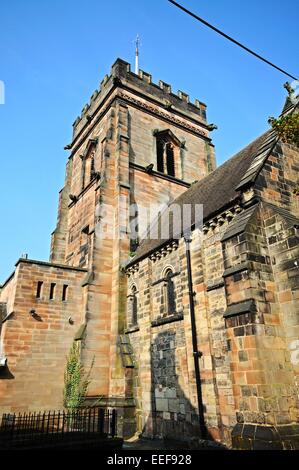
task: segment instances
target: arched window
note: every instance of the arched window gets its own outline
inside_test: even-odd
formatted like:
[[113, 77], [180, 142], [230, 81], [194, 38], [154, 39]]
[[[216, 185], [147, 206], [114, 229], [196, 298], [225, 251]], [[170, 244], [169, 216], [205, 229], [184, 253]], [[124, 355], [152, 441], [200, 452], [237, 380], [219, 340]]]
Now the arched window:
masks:
[[136, 286], [133, 286], [132, 289], [132, 324], [135, 325], [137, 324], [138, 320], [138, 305], [137, 290]]
[[137, 289], [135, 285], [134, 284], [131, 288], [130, 293], [128, 296], [128, 322], [131, 326], [133, 325], [137, 325], [138, 321], [138, 293]]
[[166, 310], [168, 314], [172, 314], [176, 313], [176, 298], [175, 287], [173, 279], [173, 271], [170, 269], [168, 269], [165, 274], [165, 281], [164, 288], [165, 296]]
[[177, 173], [180, 166], [179, 162], [180, 156], [180, 148], [182, 144], [176, 136], [169, 130], [165, 130], [155, 133], [156, 140], [157, 162], [157, 171], [161, 172], [173, 177], [177, 176], [178, 177]]

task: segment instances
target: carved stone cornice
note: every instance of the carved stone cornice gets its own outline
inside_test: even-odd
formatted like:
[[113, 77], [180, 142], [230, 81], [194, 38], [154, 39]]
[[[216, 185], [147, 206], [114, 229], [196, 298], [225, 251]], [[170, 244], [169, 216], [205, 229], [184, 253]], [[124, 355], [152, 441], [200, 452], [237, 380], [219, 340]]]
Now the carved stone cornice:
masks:
[[149, 257], [151, 261], [155, 262], [165, 256], [166, 256], [174, 251], [176, 251], [178, 248], [179, 244], [178, 240], [174, 240], [160, 248], [160, 249], [150, 255]]
[[[108, 109], [112, 107], [113, 103], [119, 98], [124, 100], [151, 113], [152, 113], [165, 119], [172, 123], [203, 137], [210, 142], [211, 140], [209, 136], [203, 131], [192, 125], [187, 122], [188, 116], [185, 121], [174, 116], [175, 111], [171, 111], [171, 115], [161, 109], [158, 109], [159, 104], [156, 106], [148, 104], [126, 93], [119, 88], [122, 84], [114, 84], [102, 101], [90, 116], [91, 118], [88, 122], [85, 118], [85, 114], [77, 120], [77, 124], [84, 119], [85, 121], [74, 138], [71, 144], [68, 145], [68, 149], [72, 149], [72, 153], [68, 158], [72, 158], [90, 133], [106, 113]], [[208, 130], [208, 126], [204, 123], [197, 124]]]
[[120, 90], [117, 95], [117, 96], [137, 106], [166, 119], [171, 120], [171, 122], [179, 125], [193, 132], [206, 138], [208, 138], [205, 132], [190, 124], [185, 121], [180, 119], [173, 116], [173, 112], [171, 116], [167, 113], [163, 111], [158, 109], [157, 106], [153, 106], [138, 99]]
[[130, 267], [125, 270], [127, 276], [129, 277], [129, 276], [134, 274], [139, 271], [139, 263], [138, 263], [134, 264], [134, 265]]
[[230, 209], [226, 210], [217, 216], [206, 222], [203, 226], [203, 232], [205, 235], [211, 230], [213, 231], [221, 226], [226, 222], [231, 222], [237, 214], [239, 214], [243, 210], [240, 205], [237, 204], [230, 208]]

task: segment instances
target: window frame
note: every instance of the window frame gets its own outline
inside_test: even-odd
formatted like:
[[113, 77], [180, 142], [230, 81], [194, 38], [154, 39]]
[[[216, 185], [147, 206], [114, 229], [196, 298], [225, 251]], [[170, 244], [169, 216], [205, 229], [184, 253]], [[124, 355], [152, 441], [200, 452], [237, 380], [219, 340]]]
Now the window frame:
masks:
[[129, 326], [132, 327], [138, 326], [139, 301], [139, 292], [135, 283], [130, 286], [129, 293], [128, 297], [127, 295], [128, 302], [130, 302], [128, 306], [128, 316], [127, 321]]
[[[177, 305], [175, 291], [175, 285], [172, 279], [176, 276], [172, 267], [166, 267], [163, 273], [163, 295], [165, 306], [166, 315], [169, 316], [175, 315], [177, 312]], [[170, 299], [170, 286], [171, 284], [172, 292], [172, 299]]]
[[181, 178], [180, 157], [180, 150], [183, 145], [181, 141], [176, 137], [170, 129], [165, 129], [165, 130], [153, 132], [156, 140], [156, 167], [158, 172], [174, 178]]

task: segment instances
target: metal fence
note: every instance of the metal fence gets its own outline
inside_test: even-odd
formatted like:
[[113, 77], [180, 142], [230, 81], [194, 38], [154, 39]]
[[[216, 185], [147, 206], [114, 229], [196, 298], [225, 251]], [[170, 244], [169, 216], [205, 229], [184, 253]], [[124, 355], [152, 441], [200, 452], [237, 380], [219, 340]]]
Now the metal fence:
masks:
[[117, 436], [117, 415], [115, 409], [91, 408], [87, 409], [79, 409], [75, 411], [62, 411], [16, 414], [3, 414], [0, 428], [0, 448], [11, 447], [18, 447], [47, 444], [51, 442], [59, 443], [76, 441], [79, 442], [100, 438], [113, 438]]

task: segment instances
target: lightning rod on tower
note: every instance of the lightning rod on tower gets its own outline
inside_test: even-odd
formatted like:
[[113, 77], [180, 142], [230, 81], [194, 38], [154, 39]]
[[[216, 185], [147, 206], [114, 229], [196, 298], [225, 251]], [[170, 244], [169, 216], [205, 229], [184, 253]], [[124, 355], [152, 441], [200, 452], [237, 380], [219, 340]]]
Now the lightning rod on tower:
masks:
[[135, 42], [135, 73], [138, 74], [139, 70], [139, 55], [140, 39], [139, 34], [137, 34]]

